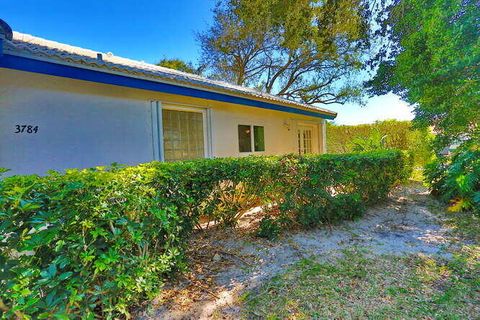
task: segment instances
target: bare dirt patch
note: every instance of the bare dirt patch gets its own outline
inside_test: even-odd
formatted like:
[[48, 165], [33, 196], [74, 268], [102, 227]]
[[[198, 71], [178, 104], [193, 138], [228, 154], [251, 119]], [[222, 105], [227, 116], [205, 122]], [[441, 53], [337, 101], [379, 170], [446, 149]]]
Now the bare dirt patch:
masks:
[[426, 189], [418, 185], [413, 185], [396, 189], [386, 202], [369, 210], [361, 219], [344, 223], [333, 227], [284, 234], [281, 238], [274, 242], [256, 238], [252, 233], [253, 227], [258, 221], [258, 212], [253, 212], [245, 215], [240, 222], [240, 228], [233, 230], [210, 230], [196, 234], [191, 241], [189, 255], [190, 271], [169, 284], [158, 298], [137, 315], [142, 319], [233, 319], [239, 317], [240, 307], [237, 302], [242, 293], [257, 287], [289, 266], [303, 258], [314, 257], [320, 260], [327, 261], [334, 258], [343, 250], [354, 247], [362, 247], [375, 254], [404, 255], [415, 253], [438, 256], [448, 259], [450, 254], [448, 249], [459, 242], [442, 223], [440, 215], [433, 214], [431, 209], [435, 204], [428, 194]]

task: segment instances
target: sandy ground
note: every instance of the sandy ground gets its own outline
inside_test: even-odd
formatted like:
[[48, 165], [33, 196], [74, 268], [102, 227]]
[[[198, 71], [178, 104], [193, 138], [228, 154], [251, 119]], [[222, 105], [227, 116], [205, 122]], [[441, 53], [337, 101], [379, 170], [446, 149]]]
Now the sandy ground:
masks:
[[391, 254], [402, 255], [412, 253], [420, 253], [449, 257], [448, 248], [457, 242], [441, 224], [441, 217], [432, 213], [429, 208], [435, 204], [424, 187], [416, 185], [394, 190], [387, 202], [368, 210], [365, 216], [358, 220], [327, 228], [285, 234], [282, 238], [274, 242], [256, 238], [246, 231], [251, 224], [258, 220], [258, 214], [248, 214], [243, 217], [238, 230], [209, 231], [200, 233], [191, 241], [191, 271], [175, 280], [164, 291], [160, 296], [138, 313], [139, 319], [234, 319], [239, 317], [240, 308], [236, 303], [237, 297], [247, 290], [252, 289], [283, 270], [288, 266], [302, 258], [314, 256], [318, 259], [328, 260], [338, 254], [340, 250], [355, 246], [359, 246], [367, 249], [375, 254]]

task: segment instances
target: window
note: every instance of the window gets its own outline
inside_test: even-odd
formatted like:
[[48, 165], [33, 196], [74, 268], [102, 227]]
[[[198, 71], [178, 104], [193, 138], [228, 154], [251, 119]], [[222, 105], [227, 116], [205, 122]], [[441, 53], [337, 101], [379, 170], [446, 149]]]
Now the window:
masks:
[[300, 127], [298, 130], [298, 151], [300, 155], [305, 154], [309, 154], [313, 152], [313, 131], [311, 128], [305, 127]]
[[254, 126], [254, 149], [256, 152], [265, 151], [264, 129], [264, 127], [262, 126]]
[[187, 160], [205, 157], [204, 123], [203, 122], [204, 116], [202, 112], [182, 111], [177, 110], [163, 109], [162, 112], [163, 134], [164, 146], [164, 157], [165, 161], [170, 161]]
[[251, 131], [251, 126], [247, 125], [240, 125], [238, 126], [239, 146], [239, 151], [242, 152], [251, 152], [252, 150], [251, 138], [252, 134]]
[[260, 152], [265, 151], [265, 147], [264, 126], [240, 125], [238, 126], [239, 148], [239, 152], [252, 152], [252, 144], [254, 152]]

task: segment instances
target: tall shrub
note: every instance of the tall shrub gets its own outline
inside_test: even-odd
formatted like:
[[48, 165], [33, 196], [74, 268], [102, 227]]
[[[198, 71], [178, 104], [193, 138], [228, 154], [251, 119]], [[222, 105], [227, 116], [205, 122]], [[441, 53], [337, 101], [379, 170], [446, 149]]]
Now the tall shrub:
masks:
[[474, 139], [470, 139], [462, 144], [449, 156], [440, 156], [426, 166], [426, 179], [430, 182], [431, 190], [445, 202], [449, 204], [449, 210], [455, 212], [465, 210], [469, 210], [480, 215], [480, 144]]

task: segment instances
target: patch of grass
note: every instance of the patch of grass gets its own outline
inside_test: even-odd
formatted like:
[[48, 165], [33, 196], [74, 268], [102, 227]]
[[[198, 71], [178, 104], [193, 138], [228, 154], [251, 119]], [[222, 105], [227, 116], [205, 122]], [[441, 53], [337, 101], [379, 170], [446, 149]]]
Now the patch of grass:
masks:
[[471, 240], [476, 243], [480, 243], [480, 217], [469, 212], [450, 212], [445, 214], [447, 218], [445, 223], [448, 227], [452, 228], [453, 232], [463, 238]]
[[351, 249], [344, 252], [332, 262], [318, 262], [311, 258], [300, 261], [256, 290], [249, 292], [242, 297], [244, 306], [243, 318], [280, 319], [323, 319], [327, 318], [346, 319], [426, 318], [445, 319], [471, 319], [480, 318], [480, 246], [468, 246], [460, 250], [450, 261], [419, 255], [401, 257], [382, 255], [373, 255], [358, 249]]

